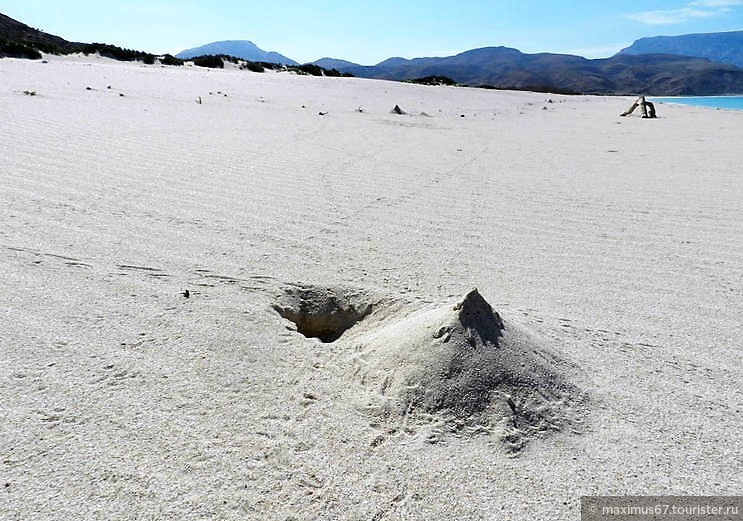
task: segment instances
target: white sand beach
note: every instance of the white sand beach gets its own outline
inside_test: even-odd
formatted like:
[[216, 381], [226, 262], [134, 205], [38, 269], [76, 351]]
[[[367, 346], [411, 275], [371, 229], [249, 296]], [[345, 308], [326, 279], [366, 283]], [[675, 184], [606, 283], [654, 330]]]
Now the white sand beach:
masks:
[[[0, 520], [410, 520], [579, 519], [581, 495], [736, 495], [743, 491], [743, 322], [743, 113], [659, 104], [657, 120], [618, 116], [632, 99], [425, 86], [371, 80], [120, 63], [92, 56], [46, 57], [48, 62], [0, 59]], [[327, 305], [360, 311], [333, 343], [305, 337], [281, 314], [327, 312]], [[498, 315], [493, 317], [475, 296], [455, 308], [474, 287]], [[482, 355], [497, 341], [501, 359]]]

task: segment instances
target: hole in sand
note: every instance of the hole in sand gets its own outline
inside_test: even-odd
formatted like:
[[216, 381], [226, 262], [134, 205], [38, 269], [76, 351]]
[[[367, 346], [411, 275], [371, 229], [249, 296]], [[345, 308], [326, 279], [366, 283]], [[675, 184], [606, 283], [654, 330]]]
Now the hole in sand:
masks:
[[309, 338], [317, 338], [323, 342], [328, 343], [336, 341], [349, 329], [362, 320], [372, 312], [373, 306], [364, 292], [347, 288], [312, 286], [298, 286], [287, 289], [273, 307], [282, 317], [294, 323], [298, 332]]

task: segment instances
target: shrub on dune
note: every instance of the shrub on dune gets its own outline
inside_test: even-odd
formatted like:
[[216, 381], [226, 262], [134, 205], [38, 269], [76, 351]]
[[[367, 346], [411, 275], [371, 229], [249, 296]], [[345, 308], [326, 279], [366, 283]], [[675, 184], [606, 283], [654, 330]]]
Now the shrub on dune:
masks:
[[193, 64], [200, 67], [213, 68], [224, 68], [224, 60], [220, 56], [208, 55], [192, 58]]
[[35, 49], [20, 43], [0, 40], [0, 58], [7, 57], [29, 59], [41, 59], [42, 57], [41, 53]]

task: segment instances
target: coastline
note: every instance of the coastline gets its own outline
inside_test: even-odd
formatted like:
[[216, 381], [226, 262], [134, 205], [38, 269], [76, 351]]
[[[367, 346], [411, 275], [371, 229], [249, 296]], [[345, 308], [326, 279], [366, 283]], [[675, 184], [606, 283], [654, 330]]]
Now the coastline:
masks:
[[665, 104], [671, 103], [676, 104], [718, 109], [737, 110], [743, 110], [743, 95], [728, 95], [724, 96], [685, 96], [663, 97], [649, 97], [649, 99]]

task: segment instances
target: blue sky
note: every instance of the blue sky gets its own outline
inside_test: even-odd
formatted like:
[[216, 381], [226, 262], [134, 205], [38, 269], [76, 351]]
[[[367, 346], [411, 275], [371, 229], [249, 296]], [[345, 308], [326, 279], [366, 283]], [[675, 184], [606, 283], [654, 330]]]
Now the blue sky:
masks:
[[302, 63], [328, 56], [371, 65], [389, 57], [447, 56], [478, 47], [506, 45], [527, 52], [552, 52], [577, 54], [592, 58], [609, 56], [643, 36], [743, 30], [743, 0], [672, 0], [644, 1], [590, 0], [580, 1], [521, 0], [397, 1], [382, 0], [358, 3], [349, 0], [280, 1], [262, 2], [219, 0], [205, 1], [131, 0], [118, 2], [75, 0], [0, 0], [0, 12], [29, 25], [74, 41], [103, 42], [156, 53], [174, 52], [218, 40], [248, 39], [265, 50], [279, 52]]

